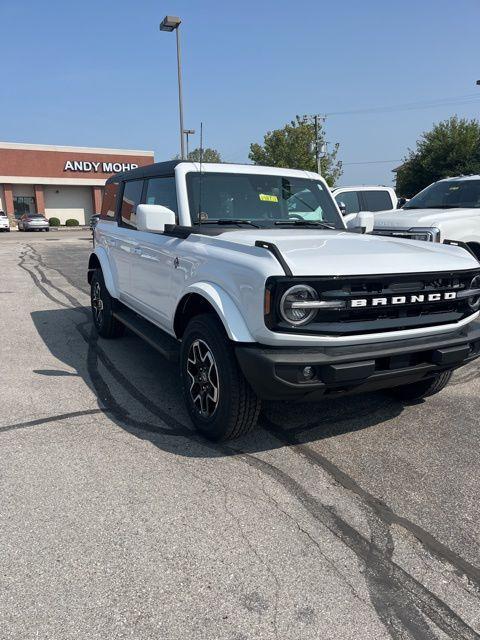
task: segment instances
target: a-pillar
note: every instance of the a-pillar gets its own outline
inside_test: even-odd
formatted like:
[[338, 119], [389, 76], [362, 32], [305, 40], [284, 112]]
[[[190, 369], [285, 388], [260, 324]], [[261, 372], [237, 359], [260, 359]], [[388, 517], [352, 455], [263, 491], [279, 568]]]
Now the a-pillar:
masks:
[[14, 212], [13, 189], [11, 184], [3, 184], [4, 191], [5, 211], [7, 215], [11, 220], [15, 220]]
[[44, 189], [43, 185], [35, 185], [34, 187], [36, 207], [36, 213], [45, 214], [45, 204]]
[[102, 205], [102, 198], [103, 188], [99, 186], [92, 186], [92, 198], [93, 210], [93, 214], [100, 214]]

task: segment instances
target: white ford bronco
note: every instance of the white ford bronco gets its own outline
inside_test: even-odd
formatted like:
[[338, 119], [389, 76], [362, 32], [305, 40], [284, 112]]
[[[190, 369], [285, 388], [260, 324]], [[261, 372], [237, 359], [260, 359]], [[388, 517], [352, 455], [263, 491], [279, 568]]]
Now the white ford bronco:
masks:
[[262, 399], [314, 401], [343, 394], [387, 388], [406, 401], [434, 394], [446, 385], [454, 369], [480, 356], [480, 263], [464, 248], [367, 235], [373, 225], [372, 214], [358, 213], [348, 230], [325, 182], [316, 173], [268, 167], [174, 161], [151, 165], [114, 176], [107, 181], [101, 216], [94, 232], [94, 248], [88, 268], [93, 318], [98, 333], [105, 338], [119, 337], [127, 326], [168, 357], [179, 360], [185, 402], [195, 427], [211, 439], [228, 439], [245, 433], [256, 425]]
[[480, 261], [480, 175], [444, 179], [430, 185], [405, 204], [401, 209], [376, 213], [374, 220], [374, 233], [438, 243], [452, 242], [465, 244]]

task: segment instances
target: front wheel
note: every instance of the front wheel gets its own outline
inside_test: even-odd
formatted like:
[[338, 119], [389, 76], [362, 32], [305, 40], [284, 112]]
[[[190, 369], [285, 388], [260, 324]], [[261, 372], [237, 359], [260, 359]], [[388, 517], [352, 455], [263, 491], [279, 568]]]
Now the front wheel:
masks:
[[434, 376], [434, 377], [414, 383], [404, 385], [390, 389], [390, 393], [399, 400], [412, 401], [431, 396], [439, 392], [447, 385], [451, 378], [453, 372], [448, 370]]
[[125, 328], [113, 315], [114, 308], [116, 301], [109, 293], [106, 287], [101, 269], [96, 269], [92, 275], [91, 286], [91, 305], [94, 325], [99, 335], [105, 338], [116, 338], [123, 335]]
[[256, 426], [261, 406], [261, 402], [250, 387], [239, 367], [231, 344], [220, 321], [211, 313], [194, 317], [187, 326], [182, 342], [180, 361], [184, 397], [190, 417], [198, 431], [208, 438], [217, 441], [236, 438], [249, 432]]

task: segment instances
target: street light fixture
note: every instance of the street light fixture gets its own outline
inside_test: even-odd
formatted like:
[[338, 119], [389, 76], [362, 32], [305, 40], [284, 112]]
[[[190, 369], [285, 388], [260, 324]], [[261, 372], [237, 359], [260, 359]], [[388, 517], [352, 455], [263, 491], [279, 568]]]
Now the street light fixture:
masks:
[[170, 32], [175, 30], [176, 34], [177, 58], [178, 89], [179, 105], [180, 131], [180, 139], [181, 159], [185, 159], [184, 137], [183, 116], [182, 78], [181, 67], [181, 56], [179, 32], [179, 28], [181, 21], [179, 17], [173, 16], [165, 16], [165, 17], [160, 24], [160, 30]]
[[193, 129], [184, 129], [184, 133], [186, 137], [186, 150], [187, 160], [189, 156], [189, 136], [195, 134], [195, 130]]

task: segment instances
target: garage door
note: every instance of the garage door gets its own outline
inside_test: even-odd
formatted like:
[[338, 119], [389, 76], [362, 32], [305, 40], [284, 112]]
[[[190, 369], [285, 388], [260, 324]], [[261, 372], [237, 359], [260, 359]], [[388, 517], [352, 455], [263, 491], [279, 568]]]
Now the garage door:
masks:
[[64, 224], [67, 219], [72, 218], [77, 220], [82, 225], [88, 223], [89, 219], [93, 212], [92, 194], [91, 187], [87, 186], [78, 187], [74, 186], [57, 187], [55, 186], [45, 186], [45, 213], [47, 218], [56, 217], [60, 219], [61, 224]]

